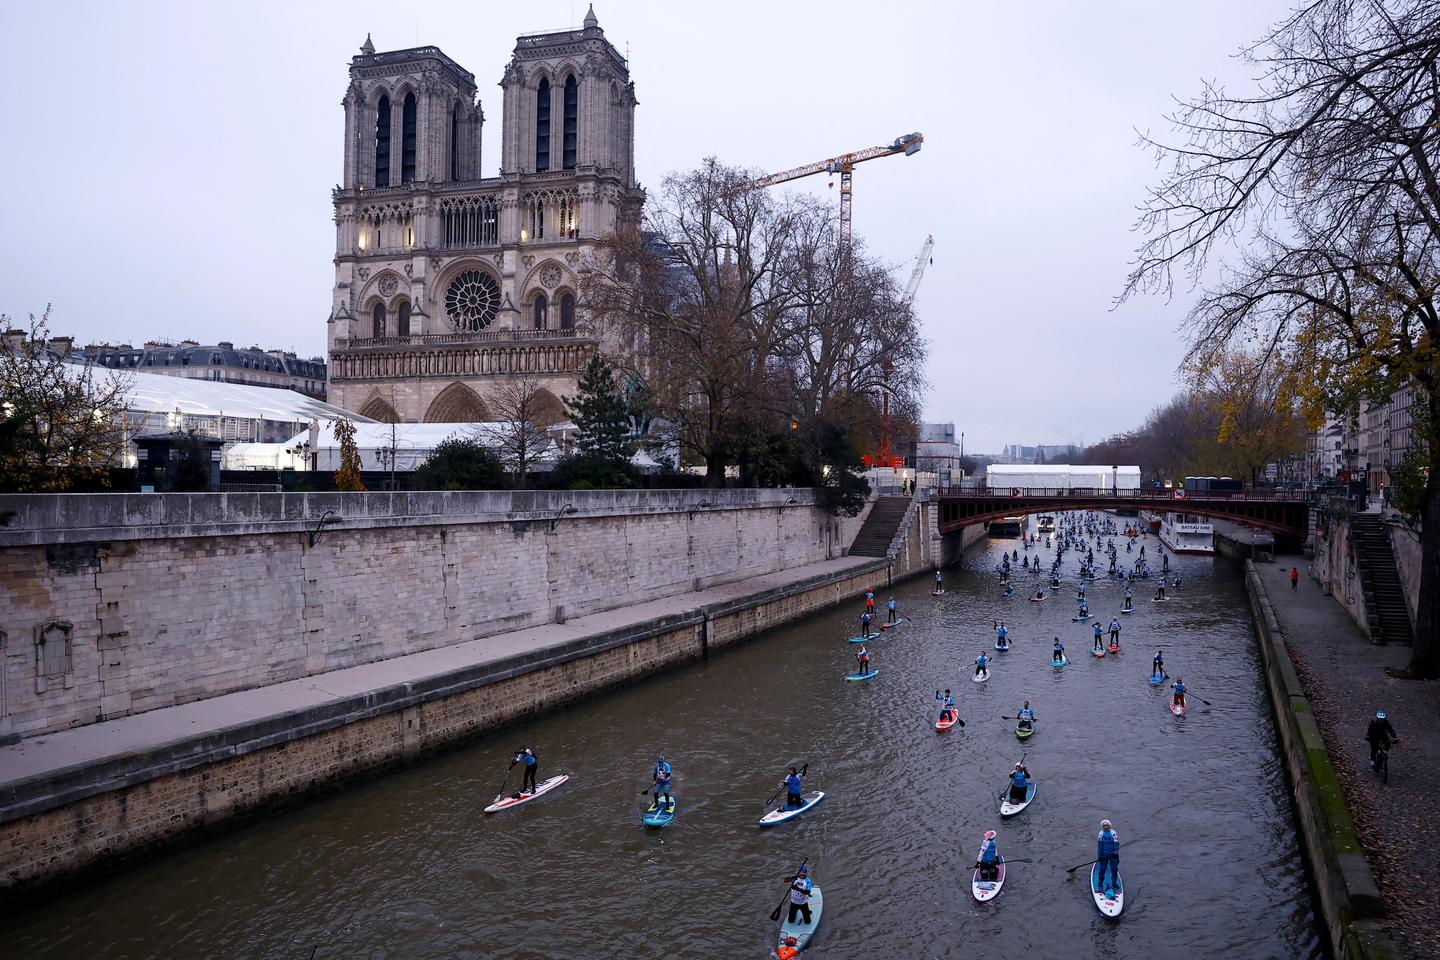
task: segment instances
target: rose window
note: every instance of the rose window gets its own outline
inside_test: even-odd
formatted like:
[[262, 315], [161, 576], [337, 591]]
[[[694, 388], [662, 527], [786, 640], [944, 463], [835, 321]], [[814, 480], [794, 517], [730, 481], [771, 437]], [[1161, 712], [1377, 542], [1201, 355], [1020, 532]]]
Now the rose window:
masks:
[[449, 285], [445, 300], [447, 315], [457, 330], [479, 331], [485, 328], [496, 318], [500, 303], [500, 292], [496, 281], [487, 273], [476, 270], [469, 270], [458, 275]]

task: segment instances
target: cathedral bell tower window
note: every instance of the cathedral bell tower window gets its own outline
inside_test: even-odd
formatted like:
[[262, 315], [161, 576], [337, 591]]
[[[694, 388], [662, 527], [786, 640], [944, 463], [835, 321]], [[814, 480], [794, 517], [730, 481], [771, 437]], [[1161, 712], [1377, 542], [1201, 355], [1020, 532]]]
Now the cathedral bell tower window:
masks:
[[548, 300], [544, 294], [538, 294], [534, 302], [533, 309], [533, 314], [534, 328], [537, 330], [546, 330], [547, 324]]
[[402, 162], [401, 183], [409, 183], [415, 181], [416, 167], [416, 133], [417, 111], [416, 99], [413, 93], [406, 95], [402, 108]]
[[375, 159], [374, 182], [376, 187], [388, 187], [390, 183], [390, 102], [388, 96], [381, 96], [377, 108], [375, 143]]
[[538, 86], [537, 95], [535, 153], [535, 168], [538, 173], [550, 170], [550, 85], [547, 79], [542, 78]]
[[386, 309], [384, 303], [376, 303], [372, 312], [372, 337], [379, 338], [386, 336]]
[[450, 154], [449, 158], [450, 172], [450, 177], [452, 181], [460, 179], [459, 162], [460, 155], [459, 144], [459, 107], [454, 107], [451, 112], [450, 119]]
[[573, 295], [566, 293], [560, 297], [560, 329], [565, 330], [573, 330], [575, 323], [575, 299]]
[[572, 74], [565, 82], [563, 100], [563, 169], [570, 170], [576, 167], [578, 119], [578, 86], [575, 78]]

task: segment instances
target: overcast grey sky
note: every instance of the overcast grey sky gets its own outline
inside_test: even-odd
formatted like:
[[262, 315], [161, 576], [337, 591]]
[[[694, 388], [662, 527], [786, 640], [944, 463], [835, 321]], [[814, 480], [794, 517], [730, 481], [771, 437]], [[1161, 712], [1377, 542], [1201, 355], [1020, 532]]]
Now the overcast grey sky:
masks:
[[[1246, 82], [1249, 74], [1231, 55], [1289, 9], [1289, 0], [1106, 0], [1084, 3], [755, 2], [692, 3], [601, 0], [595, 10], [608, 38], [629, 57], [637, 91], [637, 159], [642, 185], [710, 156], [774, 171], [921, 130], [927, 142], [919, 155], [867, 163], [856, 170], [855, 230], [904, 276], [928, 232], [936, 236], [934, 259], [915, 301], [933, 347], [926, 418], [955, 421], [969, 449], [992, 453], [1005, 443], [1093, 441], [1133, 425], [1172, 393], [1182, 350], [1175, 327], [1184, 303], [1134, 303], [1110, 313], [1136, 240], [1129, 230], [1135, 206], [1155, 176], [1152, 156], [1135, 145], [1135, 128], [1161, 131], [1171, 95], [1191, 96], [1205, 77]], [[379, 50], [434, 44], [475, 74], [486, 113], [484, 172], [498, 173], [501, 75], [518, 33], [579, 25], [585, 1], [488, 2], [30, 3], [0, 3], [0, 81], [7, 92], [4, 146], [0, 154], [0, 312], [21, 318], [53, 301], [52, 330], [87, 340], [139, 343], [150, 337], [223, 339], [323, 354], [333, 278], [330, 189], [340, 177], [344, 94], [349, 60], [370, 31]], [[820, 176], [803, 187], [836, 199]]]

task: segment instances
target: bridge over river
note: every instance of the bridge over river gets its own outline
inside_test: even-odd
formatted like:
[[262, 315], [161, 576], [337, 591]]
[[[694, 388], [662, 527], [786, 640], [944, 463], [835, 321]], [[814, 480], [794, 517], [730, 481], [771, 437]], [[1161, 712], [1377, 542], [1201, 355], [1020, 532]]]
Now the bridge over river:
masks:
[[1176, 512], [1234, 520], [1272, 532], [1291, 548], [1304, 541], [1308, 533], [1310, 512], [1316, 501], [1307, 495], [1297, 491], [1247, 490], [1233, 493], [1186, 496], [1183, 491], [1143, 490], [1132, 491], [1094, 488], [1044, 488], [1018, 487], [977, 490], [948, 489], [939, 494], [939, 531], [943, 534], [956, 532], [967, 526], [1017, 515], [1057, 513], [1068, 510], [1146, 510], [1156, 512]]

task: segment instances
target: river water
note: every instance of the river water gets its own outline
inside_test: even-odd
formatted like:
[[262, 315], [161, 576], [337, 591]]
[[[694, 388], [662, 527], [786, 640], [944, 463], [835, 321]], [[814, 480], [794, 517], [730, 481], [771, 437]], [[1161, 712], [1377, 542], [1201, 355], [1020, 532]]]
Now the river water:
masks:
[[[1043, 604], [1026, 602], [1034, 577], [1019, 576], [1015, 600], [1000, 599], [994, 565], [1018, 539], [976, 545], [946, 576], [947, 595], [933, 599], [923, 577], [894, 590], [908, 624], [869, 645], [881, 674], [870, 683], [845, 684], [860, 604], [826, 612], [691, 666], [589, 701], [402, 772], [76, 890], [2, 919], [9, 956], [32, 958], [434, 958], [737, 958], [769, 955], [778, 929], [767, 917], [786, 891], [780, 879], [807, 857], [826, 899], [821, 929], [807, 957], [1179, 957], [1312, 958], [1323, 957], [1238, 574], [1206, 558], [1177, 558], [1186, 588], [1168, 604], [1150, 604], [1143, 585], [1124, 624], [1122, 655], [1091, 658], [1089, 623], [1072, 623], [1076, 562], [1067, 554], [1064, 587]], [[1127, 905], [1120, 921], [1104, 921], [1092, 905], [1085, 868], [1067, 876], [1064, 868], [1091, 859], [1100, 818], [1110, 817], [1121, 837]], [[524, 743], [541, 755], [541, 777], [565, 771], [574, 778], [553, 794], [495, 816], [480, 813], [499, 789], [511, 751]], [[829, 791], [825, 802], [802, 819], [764, 831], [754, 824], [787, 765], [809, 762], [808, 787]], [[642, 790], [657, 750], [675, 765], [678, 818], [663, 833], [642, 829]], [[970, 868], [986, 829], [997, 829], [1001, 853], [1015, 860], [998, 901], [980, 906], [969, 895]], [[995, 810], [1007, 771], [1026, 753], [1039, 793], [1027, 812], [1002, 824]], [[1145, 683], [1156, 644], [1197, 695], [1186, 718], [1170, 716], [1166, 691]], [[973, 659], [993, 643], [992, 619], [1006, 619], [1015, 645], [997, 657], [989, 683], [972, 684]], [[955, 689], [966, 728], [935, 733], [933, 691]], [[1026, 697], [1037, 711], [1037, 734], [1022, 746], [1006, 720]], [[1119, 606], [1120, 586], [1100, 580], [1088, 590], [1102, 625]], [[1073, 663], [1059, 672], [1048, 664], [1052, 635], [1065, 638]]]

